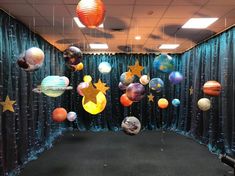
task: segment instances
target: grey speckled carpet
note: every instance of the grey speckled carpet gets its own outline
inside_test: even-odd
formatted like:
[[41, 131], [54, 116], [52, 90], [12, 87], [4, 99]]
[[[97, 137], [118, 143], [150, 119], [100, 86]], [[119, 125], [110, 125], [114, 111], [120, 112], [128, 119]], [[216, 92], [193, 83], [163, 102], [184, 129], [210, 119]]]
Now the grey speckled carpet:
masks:
[[227, 172], [231, 169], [220, 162], [216, 155], [211, 154], [208, 150], [206, 146], [201, 145], [190, 139], [170, 132], [165, 133], [153, 131], [144, 131], [136, 136], [128, 136], [121, 132], [100, 132], [96, 133], [90, 132], [70, 132], [59, 138], [52, 149], [43, 153], [38, 159], [27, 164], [20, 175], [21, 176], [226, 176], [233, 176]]

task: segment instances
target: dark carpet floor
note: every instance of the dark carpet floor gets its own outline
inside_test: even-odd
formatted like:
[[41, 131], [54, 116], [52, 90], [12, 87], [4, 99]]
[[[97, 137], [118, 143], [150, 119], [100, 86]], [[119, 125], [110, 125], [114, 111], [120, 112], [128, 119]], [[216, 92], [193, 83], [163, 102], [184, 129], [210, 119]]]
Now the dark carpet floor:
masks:
[[220, 162], [217, 156], [210, 153], [206, 146], [201, 145], [190, 139], [170, 132], [165, 133], [153, 131], [144, 131], [136, 136], [128, 136], [121, 132], [101, 132], [97, 133], [89, 132], [70, 132], [58, 139], [53, 148], [43, 153], [38, 159], [27, 164], [20, 175], [21, 176], [232, 176], [227, 172], [231, 169]]

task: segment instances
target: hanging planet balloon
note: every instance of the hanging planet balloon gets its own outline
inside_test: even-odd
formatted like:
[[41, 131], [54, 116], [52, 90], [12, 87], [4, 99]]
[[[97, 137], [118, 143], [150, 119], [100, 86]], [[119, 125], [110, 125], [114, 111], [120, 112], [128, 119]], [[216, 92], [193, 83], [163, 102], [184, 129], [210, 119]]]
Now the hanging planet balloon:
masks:
[[200, 110], [205, 111], [209, 110], [211, 107], [211, 101], [207, 98], [201, 98], [198, 102], [198, 106]]
[[158, 107], [162, 109], [164, 109], [168, 107], [168, 103], [169, 104], [167, 99], [163, 98], [162, 98], [158, 100]]
[[75, 65], [79, 64], [82, 60], [82, 53], [80, 49], [74, 46], [71, 46], [65, 50], [63, 55], [65, 60], [65, 62], [68, 66]]
[[120, 97], [120, 101], [123, 106], [127, 107], [132, 105], [133, 101], [132, 101], [128, 98], [126, 94], [124, 94]]
[[133, 76], [129, 78], [128, 76], [127, 78], [127, 72], [125, 72], [121, 74], [120, 78], [120, 82], [122, 82], [122, 84], [126, 85], [126, 86], [133, 82], [134, 80], [134, 76]]
[[142, 75], [139, 80], [142, 85], [147, 85], [149, 83], [150, 79], [151, 78], [147, 75]]
[[173, 71], [175, 72], [171, 72], [169, 76], [169, 80], [172, 84], [176, 84], [180, 83], [183, 79], [183, 75], [179, 72], [177, 71]]
[[84, 67], [83, 63], [81, 61], [79, 64], [75, 65], [70, 65], [71, 70], [74, 71], [81, 71]]
[[143, 98], [144, 98], [145, 94], [145, 89], [143, 85], [139, 83], [132, 83], [127, 87], [126, 92], [126, 94], [129, 99], [134, 102], [138, 102], [139, 101]]
[[84, 105], [85, 97], [83, 97], [82, 101], [82, 105], [85, 110], [89, 113], [95, 115], [101, 112], [105, 109], [107, 101], [105, 95], [101, 92], [99, 92], [96, 97], [96, 99], [97, 103], [95, 104], [94, 102], [90, 101], [85, 104]]
[[218, 82], [213, 80], [209, 80], [211, 81], [207, 81], [204, 85], [203, 88], [203, 92], [208, 95], [213, 96], [219, 96], [221, 92], [221, 84]]
[[162, 79], [158, 78], [154, 78], [150, 80], [149, 84], [149, 88], [152, 90], [154, 90], [158, 92], [162, 92], [161, 91], [164, 87], [164, 81], [163, 83]]
[[174, 99], [172, 100], [172, 104], [174, 107], [178, 107], [180, 104], [180, 100], [178, 99]]
[[84, 95], [81, 90], [85, 88], [89, 87], [89, 83], [87, 82], [81, 82], [77, 87], [77, 91], [79, 95], [84, 96]]
[[90, 75], [86, 75], [83, 77], [83, 81], [89, 83], [92, 81], [92, 77]]
[[99, 72], [103, 74], [106, 74], [110, 73], [111, 69], [111, 65], [107, 62], [101, 62], [98, 67]]
[[79, 19], [82, 24], [89, 28], [95, 28], [99, 26], [103, 21], [105, 16], [105, 8], [104, 4], [102, 0], [80, 0], [77, 6], [76, 11], [77, 15]]
[[125, 85], [121, 82], [120, 81], [118, 86], [120, 90], [125, 91], [127, 87], [126, 85]]
[[53, 121], [58, 122], [62, 122], [66, 120], [67, 116], [67, 111], [63, 108], [57, 108], [55, 109], [54, 109], [52, 113], [52, 117]]
[[153, 65], [154, 69], [160, 70], [161, 71], [165, 73], [169, 73], [173, 71], [174, 69], [174, 63], [172, 57], [166, 54], [162, 54], [158, 56], [154, 59]]
[[139, 133], [141, 129], [141, 124], [139, 120], [135, 117], [134, 116], [130, 116], [125, 118], [124, 119], [122, 122], [121, 126], [124, 132], [129, 135], [135, 135]]
[[71, 111], [67, 114], [67, 120], [71, 122], [75, 121], [77, 117], [77, 114], [75, 112]]
[[63, 79], [64, 79], [66, 86], [68, 86], [70, 82], [68, 78], [65, 76], [60, 77]]

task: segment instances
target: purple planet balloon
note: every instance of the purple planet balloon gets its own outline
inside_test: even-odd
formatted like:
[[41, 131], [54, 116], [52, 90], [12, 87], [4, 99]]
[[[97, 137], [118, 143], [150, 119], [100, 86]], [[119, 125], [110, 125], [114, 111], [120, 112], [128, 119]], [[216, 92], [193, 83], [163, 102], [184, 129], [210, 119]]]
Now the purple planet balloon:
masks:
[[125, 91], [127, 87], [126, 85], [125, 85], [121, 82], [120, 81], [118, 86], [120, 90]]
[[127, 87], [126, 92], [126, 94], [128, 98], [132, 101], [137, 102], [141, 100], [145, 95], [145, 89], [143, 85], [139, 83], [132, 83]]
[[89, 87], [89, 83], [85, 82], [81, 82], [77, 87], [77, 93], [78, 91], [79, 95], [84, 96], [84, 95], [81, 90], [81, 89]]
[[183, 75], [179, 72], [177, 71], [173, 71], [175, 72], [171, 72], [169, 76], [169, 79], [172, 84], [176, 84], [180, 83], [183, 79]]

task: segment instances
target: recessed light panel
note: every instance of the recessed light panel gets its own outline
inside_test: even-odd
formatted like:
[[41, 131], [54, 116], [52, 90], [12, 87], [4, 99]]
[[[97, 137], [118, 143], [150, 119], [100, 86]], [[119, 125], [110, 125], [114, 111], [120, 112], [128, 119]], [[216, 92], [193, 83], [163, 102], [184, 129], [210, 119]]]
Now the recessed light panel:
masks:
[[91, 47], [89, 48], [94, 49], [108, 49], [108, 45], [104, 43], [92, 43], [88, 45]]
[[198, 29], [202, 29], [206, 28], [212, 24], [219, 19], [217, 18], [192, 18], [188, 20], [182, 27], [183, 28], [189, 28]]
[[175, 49], [180, 46], [179, 45], [179, 44], [163, 44], [158, 48], [161, 49]]

